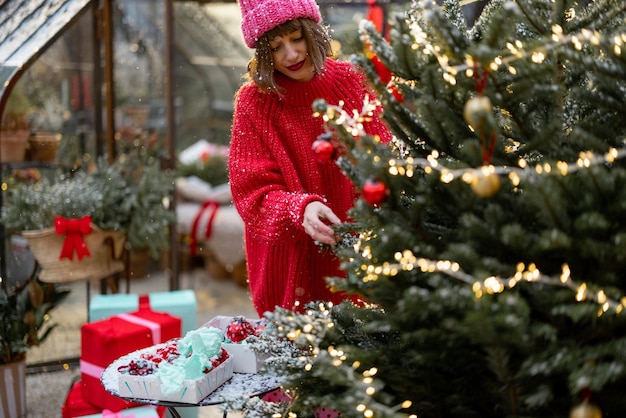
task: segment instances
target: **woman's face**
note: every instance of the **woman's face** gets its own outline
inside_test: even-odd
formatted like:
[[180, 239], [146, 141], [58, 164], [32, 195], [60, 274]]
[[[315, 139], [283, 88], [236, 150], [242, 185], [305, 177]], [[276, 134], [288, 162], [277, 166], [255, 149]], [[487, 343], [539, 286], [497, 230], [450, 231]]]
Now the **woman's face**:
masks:
[[314, 75], [314, 68], [307, 52], [307, 44], [301, 28], [293, 32], [279, 36], [269, 40], [270, 49], [275, 70], [296, 81], [308, 81], [312, 79]]

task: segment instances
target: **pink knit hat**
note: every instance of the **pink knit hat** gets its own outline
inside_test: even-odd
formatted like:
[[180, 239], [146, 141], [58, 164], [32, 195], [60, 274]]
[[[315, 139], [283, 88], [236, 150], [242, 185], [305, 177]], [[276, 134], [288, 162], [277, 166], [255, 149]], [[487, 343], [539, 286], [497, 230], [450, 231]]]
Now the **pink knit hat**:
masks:
[[281, 24], [297, 18], [309, 18], [319, 24], [322, 20], [318, 6], [314, 0], [238, 0], [242, 15], [241, 28], [246, 45], [250, 48], [255, 48], [255, 43], [263, 34]]

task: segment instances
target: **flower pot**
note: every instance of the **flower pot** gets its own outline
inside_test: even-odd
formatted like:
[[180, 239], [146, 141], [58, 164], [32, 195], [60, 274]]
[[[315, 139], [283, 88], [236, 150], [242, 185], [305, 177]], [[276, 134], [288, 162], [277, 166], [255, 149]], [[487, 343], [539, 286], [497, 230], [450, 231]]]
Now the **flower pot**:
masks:
[[30, 159], [41, 162], [52, 162], [56, 161], [57, 151], [60, 141], [62, 137], [61, 134], [46, 132], [38, 132], [31, 135], [28, 140], [28, 144]]
[[0, 416], [8, 418], [21, 418], [27, 416], [26, 405], [25, 374], [25, 360], [0, 365]]
[[60, 258], [65, 236], [57, 234], [54, 228], [32, 231], [23, 231], [22, 234], [26, 239], [33, 255], [42, 268], [39, 277], [42, 282], [61, 283], [85, 280], [99, 280], [123, 271], [125, 267], [121, 259], [126, 237], [125, 232], [104, 230], [92, 225], [92, 232], [82, 236], [91, 255], [78, 259], [75, 255], [74, 259]]
[[26, 129], [21, 130], [3, 131], [0, 132], [0, 162], [20, 162], [24, 161], [28, 140], [30, 135], [30, 131]]

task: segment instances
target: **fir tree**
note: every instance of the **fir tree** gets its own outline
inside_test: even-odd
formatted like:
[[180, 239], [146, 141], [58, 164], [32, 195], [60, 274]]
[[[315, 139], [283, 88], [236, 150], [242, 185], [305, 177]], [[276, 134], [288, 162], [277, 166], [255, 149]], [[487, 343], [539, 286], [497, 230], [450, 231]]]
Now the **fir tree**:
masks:
[[[626, 128], [626, 60], [622, 53], [626, 40], [626, 1], [602, 0], [586, 4], [569, 0], [491, 0], [473, 26], [468, 28], [458, 2], [450, 1], [439, 6], [430, 1], [415, 2], [405, 14], [393, 16], [389, 43], [367, 22], [360, 29], [368, 53], [354, 58], [374, 84], [397, 140], [389, 146], [362, 134], [358, 123], [372, 111], [366, 104], [361, 116], [343, 114], [341, 109], [319, 101], [313, 106], [335, 134], [335, 146], [342, 151], [336, 161], [363, 193], [351, 213], [354, 222], [339, 229], [345, 239], [334, 250], [343, 260], [348, 279], [329, 278], [330, 285], [362, 297], [367, 304], [311, 305], [304, 315], [280, 309], [268, 316], [270, 337], [291, 340], [298, 351], [273, 357], [267, 368], [282, 377], [285, 389], [294, 393], [293, 401], [276, 409], [277, 414], [313, 417], [318, 406], [333, 409], [345, 417], [565, 417], [584, 400], [599, 406], [605, 417], [618, 417], [626, 410], [626, 312], [626, 187], [625, 140]], [[391, 83], [383, 86], [368, 58], [373, 52], [394, 73]]]

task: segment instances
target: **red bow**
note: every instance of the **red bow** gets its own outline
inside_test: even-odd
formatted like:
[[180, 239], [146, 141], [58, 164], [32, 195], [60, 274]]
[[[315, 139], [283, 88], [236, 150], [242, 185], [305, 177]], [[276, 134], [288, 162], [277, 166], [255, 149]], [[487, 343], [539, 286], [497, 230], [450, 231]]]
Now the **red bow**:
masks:
[[206, 210], [212, 210], [209, 216], [207, 223], [205, 235], [204, 239], [209, 239], [212, 234], [212, 229], [214, 220], [220, 205], [218, 202], [212, 201], [205, 201], [202, 205], [195, 218], [192, 225], [190, 248], [190, 252], [193, 257], [197, 254], [197, 231], [201, 217]]
[[73, 259], [74, 252], [75, 250], [79, 260], [80, 260], [85, 256], [90, 256], [89, 250], [83, 238], [83, 235], [91, 233], [91, 217], [88, 215], [81, 218], [72, 218], [68, 219], [60, 216], [56, 216], [54, 221], [56, 234], [61, 235], [65, 234], [65, 238], [59, 259], [67, 258], [71, 260]]
[[105, 408], [102, 412], [102, 418], [135, 418], [135, 414], [128, 414], [124, 415], [122, 411], [116, 412], [111, 411]]

